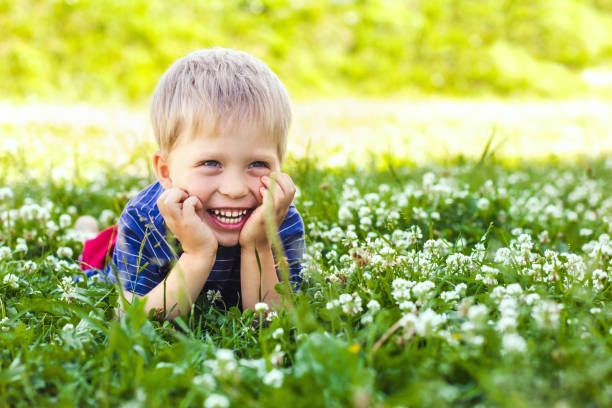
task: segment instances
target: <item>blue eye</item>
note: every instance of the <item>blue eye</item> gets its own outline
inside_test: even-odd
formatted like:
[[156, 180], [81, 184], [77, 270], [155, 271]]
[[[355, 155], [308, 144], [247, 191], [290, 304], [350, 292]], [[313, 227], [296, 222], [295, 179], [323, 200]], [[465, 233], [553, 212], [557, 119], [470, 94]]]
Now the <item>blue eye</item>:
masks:
[[214, 160], [207, 160], [202, 162], [201, 161], [200, 165], [208, 167], [215, 167], [220, 166], [220, 163], [218, 161]]
[[267, 168], [268, 166], [269, 165], [265, 162], [261, 161], [256, 161], [252, 163], [251, 162], [250, 167], [259, 168]]

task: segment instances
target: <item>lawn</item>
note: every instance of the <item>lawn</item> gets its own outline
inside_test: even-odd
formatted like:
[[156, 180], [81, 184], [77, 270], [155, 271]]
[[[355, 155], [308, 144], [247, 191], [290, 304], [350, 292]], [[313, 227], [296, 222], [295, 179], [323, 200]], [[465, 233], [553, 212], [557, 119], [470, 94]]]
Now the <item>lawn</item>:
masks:
[[114, 311], [121, 300], [116, 289], [87, 279], [75, 280], [82, 243], [71, 228], [78, 215], [95, 215], [102, 227], [115, 223], [128, 198], [153, 180], [147, 163], [153, 148], [145, 116], [140, 111], [3, 106], [0, 121], [0, 406], [16, 406], [327, 406], [381, 407], [422, 406], [612, 406], [612, 313], [611, 302], [612, 166], [609, 110], [604, 102], [515, 103], [442, 101], [396, 102], [329, 101], [296, 104], [290, 147], [293, 152], [285, 167], [300, 190], [295, 202], [306, 224], [307, 249], [302, 288], [274, 313], [242, 311], [212, 302], [215, 293], [202, 293], [191, 315], [168, 323], [146, 316], [141, 301], [131, 305], [120, 319]]

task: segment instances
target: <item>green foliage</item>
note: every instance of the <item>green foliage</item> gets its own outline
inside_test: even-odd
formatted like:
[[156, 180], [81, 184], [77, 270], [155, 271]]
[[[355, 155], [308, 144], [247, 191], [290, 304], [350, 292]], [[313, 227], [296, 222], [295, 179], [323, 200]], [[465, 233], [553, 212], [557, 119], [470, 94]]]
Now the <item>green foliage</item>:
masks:
[[[610, 286], [611, 267], [608, 246], [595, 253], [588, 247], [611, 230], [612, 203], [606, 186], [612, 174], [610, 160], [538, 165], [523, 163], [502, 166], [485, 151], [480, 161], [416, 167], [397, 160], [392, 167], [324, 169], [307, 160], [292, 160], [287, 168], [302, 192], [296, 202], [307, 227], [308, 250], [304, 282], [290, 309], [278, 309], [276, 318], [211, 304], [203, 293], [190, 316], [165, 323], [146, 317], [143, 301], [134, 301], [120, 318], [114, 315], [120, 300], [116, 289], [83, 278], [77, 283], [67, 278], [78, 275], [75, 259], [82, 246], [61, 215], [100, 214], [106, 209], [117, 215], [127, 199], [125, 192], [145, 186], [149, 179], [120, 176], [112, 166], [101, 171], [93, 182], [84, 177], [65, 182], [41, 182], [27, 175], [4, 182], [0, 194], [0, 247], [9, 247], [10, 255], [0, 248], [0, 406], [113, 406], [124, 404], [155, 406], [201, 406], [219, 394], [233, 406], [497, 406], [610, 405], [612, 373]], [[412, 313], [396, 302], [398, 278], [434, 285]], [[506, 333], [498, 327], [506, 310], [501, 305], [497, 287], [514, 307], [516, 328]], [[437, 329], [398, 323], [400, 318], [418, 319], [429, 312], [445, 319]], [[475, 305], [486, 306], [482, 327], [470, 328], [469, 309]], [[551, 321], [541, 320], [537, 305], [562, 305]], [[432, 257], [422, 261], [430, 238], [442, 245]], [[499, 247], [521, 251], [501, 262], [495, 260]], [[526, 343], [513, 346], [505, 344], [507, 334], [518, 334]], [[569, 266], [573, 253], [582, 260], [582, 276]], [[417, 229], [423, 233], [412, 242], [397, 240]], [[448, 300], [448, 293], [465, 284], [457, 300]], [[71, 248], [74, 256], [60, 259], [60, 248]], [[456, 266], [451, 259], [469, 259], [468, 265]], [[344, 294], [351, 300], [334, 306]], [[18, 277], [17, 287], [12, 287], [10, 275]], [[28, 249], [17, 249], [23, 239]], [[375, 299], [381, 310], [368, 304]], [[484, 253], [474, 252], [480, 242]], [[353, 304], [358, 295], [361, 309]]]
[[612, 8], [609, 1], [539, 0], [414, 0], [282, 1], [278, 0], [180, 1], [109, 0], [102, 3], [91, 0], [60, 1], [2, 0], [0, 4], [0, 23], [3, 46], [0, 50], [0, 91], [11, 98], [21, 100], [32, 97], [67, 101], [84, 100], [99, 102], [114, 100], [141, 102], [149, 97], [159, 77], [174, 60], [197, 48], [221, 46], [243, 49], [261, 58], [273, 68], [296, 96], [351, 94], [374, 95], [414, 91], [459, 94], [489, 93], [502, 94], [527, 93], [550, 96], [564, 96], [587, 90], [578, 73], [582, 68], [607, 63], [612, 59]]

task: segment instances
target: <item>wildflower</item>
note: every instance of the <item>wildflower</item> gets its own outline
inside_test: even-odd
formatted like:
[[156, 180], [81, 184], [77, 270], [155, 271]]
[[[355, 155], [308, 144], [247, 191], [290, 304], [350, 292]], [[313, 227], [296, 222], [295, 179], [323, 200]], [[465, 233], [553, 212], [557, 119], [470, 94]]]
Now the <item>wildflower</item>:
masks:
[[70, 277], [63, 277], [58, 287], [61, 294], [61, 299], [64, 301], [70, 302], [76, 299], [77, 294], [73, 279]]
[[445, 314], [440, 315], [436, 313], [431, 309], [427, 309], [419, 315], [415, 327], [416, 333], [424, 337], [431, 336], [436, 334], [440, 325], [444, 323], [447, 319]]
[[511, 264], [512, 260], [512, 254], [509, 248], [504, 247], [497, 250], [495, 255], [494, 262], [496, 263], [500, 263], [504, 265], [508, 265]]
[[269, 306], [264, 302], [259, 302], [254, 305], [254, 310], [258, 313], [260, 313], [265, 312], [269, 310]]
[[356, 293], [351, 294], [340, 294], [339, 301], [343, 311], [345, 313], [353, 315], [362, 311], [363, 309], [361, 303], [362, 302], [360, 296]]
[[74, 331], [74, 325], [70, 323], [66, 323], [62, 328], [63, 331], [66, 332], [70, 332]]
[[45, 226], [48, 235], [51, 236], [55, 235], [59, 229], [58, 225], [53, 221], [52, 220], [48, 220]]
[[14, 252], [23, 252], [24, 254], [27, 253], [28, 249], [25, 239], [21, 238], [17, 238], [17, 244], [16, 244]]
[[5, 317], [0, 320], [0, 326], [2, 330], [2, 331], [7, 332], [10, 328], [8, 321], [9, 319], [6, 317]]
[[0, 188], [0, 201], [4, 201], [7, 200], [12, 199], [14, 195], [13, 194], [12, 190], [8, 187], [4, 187]]
[[436, 285], [432, 282], [427, 280], [422, 282], [417, 283], [412, 289], [412, 294], [417, 298], [416, 303], [418, 305], [423, 305], [428, 300], [431, 295], [431, 292]]
[[205, 374], [199, 375], [194, 377], [192, 381], [194, 385], [198, 387], [202, 386], [207, 388], [212, 389], [216, 386], [216, 382], [214, 377], [212, 374], [208, 373], [203, 373]]
[[486, 198], [482, 197], [484, 198], [481, 198], [477, 201], [476, 206], [479, 210], [484, 211], [488, 210], [490, 206], [490, 201]]
[[235, 359], [233, 351], [228, 349], [218, 349], [216, 353], [216, 359], [212, 360], [207, 360], [203, 363], [211, 369], [214, 375], [218, 377], [224, 377], [224, 378], [232, 376], [235, 372], [237, 368], [237, 363]]
[[59, 247], [57, 251], [56, 252], [57, 256], [61, 258], [72, 258], [73, 254], [73, 252], [71, 248], [67, 247]]
[[0, 246], [0, 261], [5, 260], [11, 259], [12, 255], [11, 250], [10, 248], [6, 246], [2, 246], [1, 248]]
[[35, 272], [37, 268], [37, 264], [34, 262], [30, 260], [28, 260], [20, 267], [21, 271], [26, 273], [29, 274]]
[[273, 333], [272, 335], [273, 339], [277, 340], [283, 337], [284, 332], [283, 328], [277, 328]]
[[16, 290], [19, 286], [19, 278], [15, 275], [11, 273], [8, 274], [3, 277], [3, 283]]
[[481, 304], [477, 304], [469, 307], [467, 314], [467, 316], [470, 320], [475, 326], [479, 326], [484, 325], [488, 316], [488, 309], [485, 305]]
[[269, 372], [265, 374], [262, 380], [264, 384], [270, 386], [274, 388], [280, 388], [282, 385], [284, 376], [282, 372], [278, 369], [274, 368]]
[[68, 214], [61, 214], [59, 218], [59, 225], [61, 228], [65, 228], [69, 227], [72, 223], [72, 217]]
[[516, 352], [521, 353], [526, 351], [526, 343], [524, 339], [519, 335], [515, 333], [505, 333], [502, 339], [502, 347], [505, 352]]
[[220, 291], [211, 289], [206, 292], [206, 294], [207, 300], [212, 303], [222, 299], [222, 297]]
[[540, 328], [548, 329], [552, 329], [556, 327], [559, 321], [559, 315], [563, 305], [558, 304], [553, 301], [543, 301], [538, 303], [534, 306], [531, 314], [534, 319]]
[[597, 307], [594, 307], [589, 310], [591, 314], [597, 314], [601, 313], [601, 308]]
[[367, 307], [371, 313], [375, 313], [380, 310], [380, 306], [379, 302], [373, 299], [368, 302]]
[[207, 397], [207, 398], [204, 403], [205, 408], [227, 408], [230, 404], [229, 400], [226, 396], [218, 394], [212, 394]]

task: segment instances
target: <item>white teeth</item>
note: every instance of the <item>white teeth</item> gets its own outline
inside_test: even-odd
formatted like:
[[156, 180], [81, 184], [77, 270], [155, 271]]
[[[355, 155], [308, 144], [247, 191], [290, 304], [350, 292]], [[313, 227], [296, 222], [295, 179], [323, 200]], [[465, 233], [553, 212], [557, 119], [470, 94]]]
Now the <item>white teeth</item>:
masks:
[[232, 217], [237, 217], [240, 213], [236, 211], [233, 211], [232, 213]]

